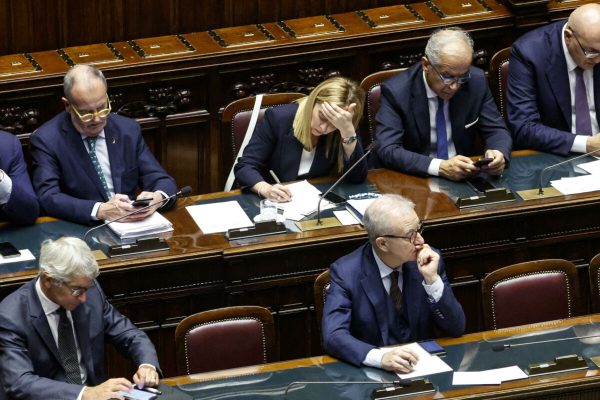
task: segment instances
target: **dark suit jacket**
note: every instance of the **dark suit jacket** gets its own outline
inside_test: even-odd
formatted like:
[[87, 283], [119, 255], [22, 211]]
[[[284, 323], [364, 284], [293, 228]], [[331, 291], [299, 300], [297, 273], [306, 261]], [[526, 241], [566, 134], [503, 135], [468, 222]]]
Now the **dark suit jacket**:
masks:
[[[34, 165], [33, 184], [43, 209], [51, 216], [84, 224], [90, 224], [94, 222], [90, 215], [96, 202], [104, 202], [108, 200], [96, 171], [93, 166], [80, 134], [74, 129], [70, 115], [64, 111], [40, 127], [31, 137], [32, 156]], [[139, 124], [134, 120], [111, 113], [104, 129], [115, 193], [125, 194], [134, 199], [137, 186], [146, 191], [163, 190], [168, 196], [177, 192], [175, 182], [159, 164], [144, 142]]]
[[34, 223], [39, 214], [39, 204], [36, 196], [34, 193], [23, 156], [21, 145], [18, 139], [12, 134], [6, 132], [0, 131], [0, 168], [9, 176], [12, 181], [12, 190], [8, 202], [0, 207], [0, 219], [7, 220], [19, 224], [30, 224]]
[[[21, 287], [3, 300], [0, 305], [0, 399], [76, 399], [83, 386], [65, 383], [65, 372], [60, 362], [58, 350], [35, 288], [35, 279]], [[153, 365], [159, 370], [158, 360], [154, 347], [147, 336], [110, 305], [97, 282], [87, 292], [87, 301], [81, 304], [72, 312], [73, 322], [87, 372], [88, 385], [94, 386], [106, 381], [104, 368], [105, 340], [113, 344], [123, 354], [131, 358], [136, 366], [145, 363]]]
[[[372, 250], [371, 244], [367, 243], [358, 249], [334, 262], [330, 268], [330, 284], [324, 309], [323, 322], [323, 341], [325, 351], [335, 357], [356, 365], [360, 365], [370, 350], [377, 347], [395, 344], [389, 341], [388, 332], [389, 324], [386, 303], [389, 295], [385, 290]], [[433, 325], [437, 325], [444, 333], [453, 336], [461, 336], [465, 328], [465, 317], [461, 306], [454, 296], [444, 271], [443, 262], [440, 261], [438, 272], [444, 284], [444, 291], [438, 303], [431, 303], [422, 285], [423, 278], [415, 262], [408, 262], [402, 266], [403, 282], [403, 311], [409, 325], [411, 341], [433, 338]]]
[[[266, 110], [263, 121], [258, 126], [235, 167], [235, 176], [240, 186], [244, 189], [249, 188], [261, 181], [275, 183], [268, 170], [273, 170], [282, 182], [298, 180], [298, 171], [303, 147], [293, 134], [293, 120], [298, 108], [297, 104], [288, 104]], [[304, 178], [310, 178], [326, 176], [337, 168], [337, 156], [339, 148], [339, 135], [336, 130], [328, 135], [320, 136], [312, 166], [309, 172]], [[359, 166], [354, 168], [346, 178], [352, 182], [358, 183], [364, 181], [367, 175], [367, 163], [364, 159]], [[346, 169], [365, 153], [359, 141], [353, 153], [349, 159], [345, 161], [344, 169]], [[326, 156], [326, 140], [329, 135], [336, 135], [332, 151]]]
[[[419, 63], [382, 83], [380, 108], [376, 116], [377, 127], [376, 132], [380, 146], [377, 154], [380, 164], [384, 167], [416, 175], [427, 175], [427, 169], [432, 159], [429, 155], [430, 149], [430, 124], [428, 102], [421, 64]], [[485, 150], [494, 149], [502, 152], [508, 164], [513, 142], [493, 99], [484, 74], [479, 68], [470, 67], [471, 79], [461, 87], [451, 99], [449, 105], [449, 110], [452, 129], [452, 138], [458, 155], [474, 156], [479, 150], [475, 148], [476, 138], [479, 134], [484, 142]]]
[[[513, 44], [509, 64], [509, 74], [507, 92], [508, 123], [513, 133], [516, 148], [536, 149], [563, 155], [568, 154], [576, 137], [571, 132], [571, 98], [567, 66], [561, 42], [562, 29], [566, 21], [560, 21], [532, 31], [524, 35]], [[600, 66], [596, 65], [593, 72], [596, 116], [600, 124]]]

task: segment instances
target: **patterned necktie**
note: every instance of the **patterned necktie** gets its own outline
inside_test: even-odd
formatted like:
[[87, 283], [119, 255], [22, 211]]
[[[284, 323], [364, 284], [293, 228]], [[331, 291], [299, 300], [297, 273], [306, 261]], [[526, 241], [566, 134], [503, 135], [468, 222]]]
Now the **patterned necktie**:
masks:
[[575, 69], [576, 75], [575, 98], [576, 133], [580, 135], [591, 135], [592, 131], [586, 87], [583, 77], [583, 70], [578, 67]]
[[448, 146], [447, 139], [446, 122], [444, 112], [444, 100], [438, 97], [438, 109], [436, 115], [436, 123], [437, 145], [437, 158], [445, 160], [449, 159], [448, 158]]
[[395, 307], [398, 313], [400, 313], [402, 309], [402, 294], [399, 288], [399, 270], [395, 270], [390, 275], [391, 279], [390, 294]]
[[85, 140], [88, 146], [88, 153], [101, 182], [106, 194], [109, 199], [112, 197], [109, 189], [103, 172], [96, 154], [95, 147], [96, 149], [96, 143], [97, 137], [86, 137]]
[[67, 383], [82, 384], [81, 375], [73, 330], [71, 322], [68, 318], [64, 308], [60, 307], [56, 312], [59, 314], [58, 335], [58, 348], [61, 361], [65, 370]]

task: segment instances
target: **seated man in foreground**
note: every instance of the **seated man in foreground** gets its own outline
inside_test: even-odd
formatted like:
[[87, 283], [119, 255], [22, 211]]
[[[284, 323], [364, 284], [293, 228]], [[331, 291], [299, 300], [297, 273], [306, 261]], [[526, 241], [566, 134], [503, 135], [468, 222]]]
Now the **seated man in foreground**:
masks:
[[330, 284], [324, 309], [323, 322], [323, 337], [324, 349], [328, 354], [357, 366], [362, 364], [395, 372], [409, 372], [417, 360], [414, 353], [402, 346], [386, 349], [380, 347], [433, 338], [434, 325], [448, 335], [458, 337], [465, 331], [465, 317], [462, 308], [454, 296], [445, 274], [442, 260], [438, 252], [425, 243], [421, 235], [422, 224], [414, 210], [414, 204], [402, 196], [389, 194], [374, 201], [365, 211], [364, 224], [369, 236], [369, 242], [333, 263], [330, 268]]
[[[440, 176], [457, 181], [485, 172], [491, 175], [500, 175], [509, 161], [512, 139], [494, 102], [483, 71], [472, 66], [473, 42], [467, 32], [457, 28], [434, 31], [428, 42], [420, 63], [392, 77], [381, 85], [381, 105], [376, 117], [377, 124], [376, 133], [380, 146], [377, 154], [380, 164], [387, 168], [410, 174], [423, 176], [427, 175]], [[479, 136], [483, 145], [485, 157], [492, 159], [489, 164], [478, 166], [468, 157], [480, 154], [482, 150], [475, 147]]]
[[117, 391], [130, 391], [134, 383], [124, 378], [107, 379], [104, 368], [105, 340], [111, 343], [124, 355], [133, 360], [138, 369], [132, 380], [139, 387], [158, 385], [158, 359], [154, 347], [145, 333], [138, 329], [125, 317], [112, 307], [95, 279], [99, 273], [97, 262], [88, 246], [78, 238], [63, 237], [55, 241], [47, 240], [42, 245], [39, 262], [40, 275], [5, 298], [0, 304], [0, 400], [11, 399], [53, 399], [86, 400], [125, 399]]

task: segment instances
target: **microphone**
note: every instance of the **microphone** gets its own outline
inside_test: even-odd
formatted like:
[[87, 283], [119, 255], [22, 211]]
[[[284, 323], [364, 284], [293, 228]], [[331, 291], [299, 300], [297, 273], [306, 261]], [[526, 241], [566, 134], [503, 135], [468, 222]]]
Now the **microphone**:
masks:
[[549, 166], [544, 168], [541, 173], [540, 176], [539, 187], [538, 196], [542, 196], [544, 195], [544, 191], [542, 186], [543, 184], [543, 178], [544, 174], [546, 171], [565, 164], [590, 155], [600, 152], [600, 148], [593, 151], [586, 153], [580, 155], [555, 164]]
[[510, 349], [510, 348], [531, 345], [536, 344], [551, 343], [555, 342], [573, 340], [578, 339], [595, 338], [600, 337], [600, 334], [594, 334], [596, 335], [579, 336], [564, 338], [545, 340], [528, 342], [524, 343], [508, 344], [499, 344], [491, 346], [494, 352], [499, 352]]
[[353, 164], [348, 169], [341, 177], [337, 179], [334, 183], [320, 198], [317, 205], [317, 219], [316, 226], [323, 225], [320, 217], [320, 212], [321, 202], [326, 195], [330, 193], [351, 171], [369, 155], [372, 151], [376, 150], [379, 146], [379, 141], [375, 140], [368, 146], [364, 154]]
[[192, 190], [190, 186], [185, 186], [176, 193], [170, 196], [148, 205], [134, 210], [124, 215], [113, 220], [110, 220], [103, 223], [88, 230], [84, 235], [83, 240], [85, 241], [88, 234], [95, 230], [108, 225], [114, 222], [117, 222], [130, 216], [143, 212], [149, 208], [168, 201], [176, 197], [185, 197], [191, 194]]

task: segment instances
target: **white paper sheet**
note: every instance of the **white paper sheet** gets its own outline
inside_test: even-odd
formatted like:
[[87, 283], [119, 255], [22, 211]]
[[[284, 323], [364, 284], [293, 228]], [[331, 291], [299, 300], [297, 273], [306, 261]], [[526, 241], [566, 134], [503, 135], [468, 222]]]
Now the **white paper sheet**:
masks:
[[591, 174], [593, 174], [600, 175], [600, 160], [596, 160], [591, 162], [583, 163], [576, 165], [580, 168]]
[[502, 368], [480, 371], [454, 372], [453, 377], [453, 386], [466, 385], [500, 385], [502, 382], [528, 378], [527, 374], [521, 370], [518, 366], [511, 366]]
[[416, 353], [419, 359], [412, 372], [404, 374], [398, 373], [397, 375], [402, 379], [409, 379], [446, 372], [453, 371], [451, 367], [443, 361], [440, 357], [432, 355], [425, 350], [417, 343], [412, 343], [407, 346]]
[[33, 260], [35, 260], [35, 256], [33, 255], [29, 249], [19, 249], [21, 255], [17, 257], [5, 258], [4, 259], [1, 255], [0, 258], [0, 264], [4, 264], [18, 262]]
[[335, 217], [339, 220], [342, 225], [353, 225], [361, 223], [348, 211], [346, 210], [340, 210], [338, 211], [333, 211]]
[[600, 190], [600, 177], [597, 175], [582, 175], [584, 176], [570, 177], [563, 178], [559, 180], [551, 181], [551, 185], [557, 189], [557, 190], [566, 195], [590, 192]]
[[129, 239], [156, 234], [173, 231], [172, 223], [159, 213], [155, 212], [145, 219], [140, 221], [130, 222], [115, 222], [108, 225], [109, 228], [122, 239]]
[[252, 222], [237, 201], [222, 202], [209, 204], [196, 205], [185, 207], [203, 233], [206, 234], [221, 232], [225, 232], [230, 229], [253, 226]]
[[[302, 219], [306, 216], [315, 212], [319, 201], [321, 192], [314, 186], [305, 180], [293, 183], [286, 185], [286, 187], [291, 191], [292, 197], [291, 202], [281, 203], [277, 203], [277, 207], [284, 210], [283, 214], [285, 218], [295, 221], [298, 221]], [[335, 205], [324, 199], [321, 202], [321, 211], [335, 207]]]

